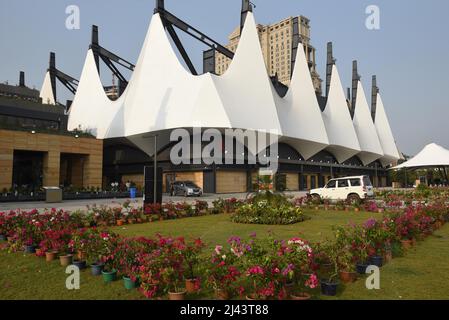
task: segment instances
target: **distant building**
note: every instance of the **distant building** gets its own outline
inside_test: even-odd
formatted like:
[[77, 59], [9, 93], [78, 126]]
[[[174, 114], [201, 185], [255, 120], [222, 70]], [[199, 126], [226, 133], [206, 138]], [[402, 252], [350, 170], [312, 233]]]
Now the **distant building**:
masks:
[[0, 191], [34, 192], [45, 186], [72, 186], [77, 188], [102, 187], [103, 141], [95, 139], [90, 135], [79, 132], [71, 132], [67, 131], [68, 116], [65, 111], [65, 106], [43, 104], [39, 91], [26, 87], [24, 73], [21, 73], [19, 85], [0, 84]]
[[[260, 41], [267, 70], [270, 76], [278, 75], [278, 80], [286, 86], [290, 85], [292, 70], [292, 59], [293, 27], [297, 19], [299, 29], [300, 37], [304, 47], [312, 78], [316, 92], [321, 93], [322, 80], [316, 70], [316, 51], [310, 42], [310, 20], [302, 15], [297, 17], [290, 17], [274, 24], [268, 25], [257, 25]], [[216, 68], [215, 73], [221, 75], [225, 73], [232, 60], [217, 52], [215, 64]], [[237, 27], [229, 37], [229, 43], [225, 46], [234, 53], [237, 49], [240, 38], [240, 27]]]

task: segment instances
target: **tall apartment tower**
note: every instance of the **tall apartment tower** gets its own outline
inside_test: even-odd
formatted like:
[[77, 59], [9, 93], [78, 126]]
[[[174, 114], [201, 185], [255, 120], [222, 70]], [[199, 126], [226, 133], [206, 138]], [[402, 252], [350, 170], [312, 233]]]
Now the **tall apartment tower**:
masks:
[[[261, 45], [267, 70], [270, 76], [277, 76], [279, 81], [288, 86], [290, 85], [292, 72], [292, 48], [294, 32], [294, 24], [298, 25], [300, 40], [304, 47], [315, 89], [321, 95], [322, 80], [316, 70], [316, 51], [310, 42], [310, 20], [302, 15], [297, 17], [290, 17], [274, 24], [270, 25], [257, 25]], [[224, 74], [230, 64], [231, 60], [218, 52], [215, 57], [215, 73], [219, 75]], [[237, 49], [240, 38], [240, 27], [237, 27], [229, 37], [229, 43], [225, 46], [234, 53]]]

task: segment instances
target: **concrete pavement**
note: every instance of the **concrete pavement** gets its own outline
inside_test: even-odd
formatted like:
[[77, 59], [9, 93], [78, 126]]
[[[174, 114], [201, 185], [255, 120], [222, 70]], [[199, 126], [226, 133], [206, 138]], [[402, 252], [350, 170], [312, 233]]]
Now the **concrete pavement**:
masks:
[[[128, 200], [131, 200], [133, 206], [142, 206], [142, 199], [137, 199], [133, 200], [129, 199], [97, 199], [93, 200], [71, 200], [63, 201], [62, 203], [50, 204], [43, 202], [24, 202], [0, 203], [0, 211], [18, 210], [16, 209], [26, 210], [39, 209], [39, 210], [56, 208], [57, 209], [63, 209], [69, 211], [84, 210], [87, 206], [98, 205], [106, 205], [112, 207], [119, 206]], [[197, 200], [207, 201], [211, 207], [212, 202], [220, 198], [225, 199], [235, 198], [241, 200], [245, 199], [249, 193], [239, 193], [237, 194], [206, 194], [201, 197], [191, 197], [187, 198], [179, 196], [173, 197], [164, 194], [163, 201], [164, 203], [173, 202], [184, 202], [193, 203]], [[301, 197], [306, 195], [306, 192], [287, 192], [284, 194], [295, 197]]]

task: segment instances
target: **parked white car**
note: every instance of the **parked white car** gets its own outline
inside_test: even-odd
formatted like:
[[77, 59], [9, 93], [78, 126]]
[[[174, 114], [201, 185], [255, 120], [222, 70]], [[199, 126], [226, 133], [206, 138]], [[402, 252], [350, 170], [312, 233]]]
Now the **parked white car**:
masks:
[[352, 177], [339, 178], [330, 180], [324, 188], [314, 189], [310, 190], [310, 195], [316, 199], [324, 200], [326, 199], [336, 201], [343, 200], [347, 200], [353, 202], [358, 202], [365, 199], [374, 197], [374, 189], [369, 177], [370, 176], [350, 176]]

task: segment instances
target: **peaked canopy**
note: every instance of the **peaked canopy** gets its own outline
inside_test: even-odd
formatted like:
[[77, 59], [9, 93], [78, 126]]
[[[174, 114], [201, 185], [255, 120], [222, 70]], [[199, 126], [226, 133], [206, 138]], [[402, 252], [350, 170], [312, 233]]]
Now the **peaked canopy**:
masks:
[[379, 159], [384, 156], [383, 150], [378, 136], [377, 131], [372, 119], [370, 110], [363, 87], [359, 80], [358, 85], [356, 104], [354, 116], [354, 126], [357, 134], [361, 149], [361, 152], [358, 156], [365, 166]]
[[40, 97], [42, 100], [43, 104], [55, 105], [56, 103], [51, 83], [50, 74], [47, 70], [44, 80], [40, 93]]
[[449, 150], [446, 149], [434, 143], [428, 145], [419, 153], [415, 157], [404, 163], [393, 168], [394, 170], [406, 168], [420, 168], [429, 167], [427, 168], [436, 167], [449, 167]]
[[[285, 97], [280, 97], [274, 88], [267, 73], [254, 15], [249, 11], [235, 55], [226, 73], [220, 76], [208, 73], [196, 77], [183, 67], [172, 48], [160, 16], [156, 12], [152, 19], [134, 71], [126, 89], [117, 101], [112, 101], [105, 95], [92, 50], [88, 51], [77, 91], [70, 111], [68, 125], [69, 130], [79, 129], [89, 131], [99, 139], [126, 138], [151, 156], [153, 152], [153, 135], [158, 134], [158, 147], [163, 148], [170, 143], [170, 131], [180, 128], [215, 128], [222, 132], [228, 128], [268, 134], [294, 147], [306, 161], [326, 148], [341, 163], [357, 154], [366, 165], [385, 156], [370, 113], [363, 88], [359, 88], [355, 118], [353, 123], [348, 111], [340, 78], [336, 66], [334, 66], [329, 97], [325, 111], [321, 112], [314, 88], [303, 46], [299, 44], [291, 85]], [[381, 102], [378, 130], [390, 129]], [[395, 149], [391, 130], [387, 130], [383, 142], [390, 149]], [[49, 77], [46, 77], [43, 93], [47, 96], [51, 95]], [[247, 147], [254, 154], [267, 148], [258, 144], [257, 148]], [[389, 152], [386, 161], [395, 158], [394, 150]]]
[[337, 67], [334, 63], [332, 70], [332, 74], [329, 93], [326, 107], [323, 112], [322, 116], [324, 121], [329, 138], [330, 146], [326, 149], [333, 154], [340, 164], [361, 152], [361, 150], [356, 131], [352, 123], [351, 115], [346, 100]]
[[385, 108], [382, 100], [380, 94], [377, 94], [377, 106], [375, 120], [375, 125], [382, 148], [383, 149], [384, 155], [380, 160], [383, 165], [387, 165], [392, 163], [400, 159], [400, 157], [391, 128]]

